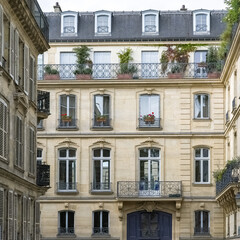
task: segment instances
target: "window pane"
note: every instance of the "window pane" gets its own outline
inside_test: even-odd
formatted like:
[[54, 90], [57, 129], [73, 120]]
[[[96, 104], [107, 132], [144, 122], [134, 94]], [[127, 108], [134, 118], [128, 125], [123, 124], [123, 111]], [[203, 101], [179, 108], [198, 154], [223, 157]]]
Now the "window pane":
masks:
[[66, 157], [66, 150], [60, 150], [59, 152], [59, 156], [62, 157]]
[[201, 181], [200, 170], [200, 161], [195, 161], [195, 180], [196, 182], [200, 182]]
[[37, 157], [40, 158], [42, 157], [42, 149], [37, 149]]
[[60, 183], [66, 183], [66, 161], [60, 161], [59, 166], [59, 179]]
[[107, 183], [109, 183], [109, 179], [110, 171], [109, 161], [103, 161], [102, 172], [103, 170], [102, 175], [102, 182], [105, 183], [105, 187], [108, 187]]
[[62, 95], [60, 98], [61, 106], [61, 114], [66, 114], [67, 112], [67, 96], [66, 95]]
[[101, 181], [101, 161], [99, 161], [95, 160], [94, 163], [94, 182], [96, 183], [100, 183]]
[[145, 115], [149, 114], [150, 112], [149, 106], [150, 104], [149, 96], [145, 95], [141, 95], [140, 98], [140, 115], [142, 115], [142, 117]]
[[209, 176], [208, 171], [208, 161], [203, 161], [203, 182], [208, 182], [208, 174]]
[[74, 185], [71, 183], [75, 183], [75, 161], [69, 161], [69, 180], [68, 180], [70, 188], [71, 188], [71, 185], [74, 189]]
[[196, 232], [200, 232], [201, 226], [201, 211], [196, 211], [195, 214], [195, 230]]
[[148, 161], [140, 161], [140, 181], [144, 181], [148, 182]]
[[104, 228], [108, 228], [108, 212], [103, 211], [102, 214], [102, 227]]
[[108, 115], [109, 113], [109, 96], [104, 96], [103, 99], [103, 114]]
[[66, 212], [60, 212], [60, 227], [62, 228], [66, 228]]
[[150, 101], [151, 101], [150, 104], [150, 114], [154, 114], [156, 118], [159, 118], [159, 96], [157, 95], [152, 95]]
[[95, 115], [103, 115], [103, 96], [98, 95], [96, 96], [95, 97], [95, 107], [94, 112], [95, 110]]
[[209, 117], [208, 110], [209, 110], [208, 101], [208, 95], [204, 95], [202, 96], [203, 100], [203, 117]]
[[203, 157], [208, 157], [209, 151], [209, 150], [204, 148], [203, 151]]
[[157, 181], [159, 181], [159, 161], [151, 161], [151, 179], [150, 179], [152, 182]]
[[150, 152], [150, 156], [153, 157], [159, 157], [159, 150], [157, 149], [151, 149]]
[[68, 212], [68, 228], [74, 228], [74, 212]]
[[199, 149], [195, 149], [195, 157], [200, 157], [201, 155], [201, 150]]
[[103, 150], [103, 157], [110, 157], [110, 150], [104, 149]]
[[195, 95], [195, 116], [196, 118], [200, 118], [201, 116], [201, 96], [199, 95]]
[[100, 157], [101, 156], [100, 153], [101, 155], [101, 150], [100, 149], [96, 149], [95, 151], [94, 149], [94, 157]]
[[76, 155], [76, 151], [72, 149], [69, 149], [69, 157], [75, 157]]
[[148, 150], [146, 147], [145, 149], [141, 149], [140, 152], [140, 157], [148, 157]]
[[209, 212], [203, 211], [203, 229], [205, 233], [206, 231], [207, 229], [208, 231], [209, 221]]
[[100, 226], [100, 212], [94, 212], [94, 228], [99, 228]]

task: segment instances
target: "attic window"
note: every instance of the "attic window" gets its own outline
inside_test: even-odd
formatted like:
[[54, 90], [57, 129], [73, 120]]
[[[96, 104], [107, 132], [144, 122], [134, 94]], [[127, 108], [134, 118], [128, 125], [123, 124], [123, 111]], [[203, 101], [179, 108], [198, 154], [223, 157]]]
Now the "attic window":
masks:
[[61, 16], [61, 35], [64, 36], [76, 36], [77, 34], [77, 22], [78, 18], [77, 17], [77, 13], [75, 12], [63, 12]]
[[144, 11], [142, 14], [142, 31], [143, 35], [145, 35], [158, 34], [159, 30], [159, 13], [157, 11], [147, 10], [149, 11]]
[[104, 36], [112, 34], [111, 33], [111, 13], [106, 11], [101, 11], [96, 13], [95, 14], [95, 35], [104, 35]]
[[193, 13], [193, 31], [195, 35], [208, 34], [210, 34], [210, 12], [205, 10], [204, 11], [200, 10], [202, 11], [197, 11]]

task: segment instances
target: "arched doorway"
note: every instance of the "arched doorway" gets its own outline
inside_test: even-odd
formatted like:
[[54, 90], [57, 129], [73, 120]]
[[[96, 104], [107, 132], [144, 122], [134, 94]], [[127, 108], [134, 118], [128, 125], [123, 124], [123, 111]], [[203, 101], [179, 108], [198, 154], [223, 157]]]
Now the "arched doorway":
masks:
[[159, 211], [148, 212], [144, 211], [137, 211], [139, 212], [134, 212], [127, 215], [127, 240], [157, 240], [159, 239], [164, 240], [171, 240], [172, 238], [172, 216], [171, 214]]

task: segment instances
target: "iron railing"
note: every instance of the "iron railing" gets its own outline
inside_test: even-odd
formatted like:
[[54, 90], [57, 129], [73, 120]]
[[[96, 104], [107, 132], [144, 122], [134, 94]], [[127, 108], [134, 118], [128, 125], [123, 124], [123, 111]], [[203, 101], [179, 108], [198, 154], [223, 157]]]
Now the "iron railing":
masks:
[[50, 113], [50, 94], [49, 92], [41, 91], [38, 90], [38, 94], [37, 103], [38, 110], [39, 112]]
[[95, 192], [102, 191], [111, 191], [111, 189], [112, 183], [108, 182], [92, 182], [91, 185], [91, 192], [97, 191]]
[[104, 234], [102, 235], [106, 234], [109, 234], [109, 228], [107, 227], [94, 227], [93, 230], [93, 234], [102, 234], [100, 235]]
[[76, 128], [77, 126], [77, 119], [73, 118], [69, 119], [58, 119], [58, 128]]
[[194, 234], [197, 235], [209, 235], [210, 233], [210, 228], [208, 227], [202, 227], [198, 226], [200, 227], [195, 227], [194, 230]]
[[156, 25], [145, 25], [145, 32], [156, 32]]
[[155, 118], [150, 121], [149, 122], [146, 118], [145, 121], [143, 118], [139, 118], [139, 128], [151, 128], [155, 127], [159, 128], [161, 127], [160, 124], [160, 118]]
[[[178, 72], [178, 78], [196, 78], [208, 78], [208, 73], [215, 71], [221, 72], [223, 65], [221, 61], [217, 63], [200, 64], [198, 63], [135, 63], [131, 63], [124, 66], [121, 64], [95, 64], [83, 66], [82, 65], [82, 69], [91, 67], [92, 76], [90, 76], [94, 79], [115, 79], [120, 78], [119, 75], [120, 73], [129, 74], [129, 76], [135, 79], [146, 79], [169, 78], [174, 78]], [[45, 67], [49, 66], [53, 69], [57, 70], [62, 80], [69, 79], [77, 79], [74, 73], [77, 69], [79, 65], [73, 64], [49, 64], [47, 65], [38, 65], [38, 80], [43, 80], [45, 73]]]
[[70, 183], [62, 182], [58, 182], [57, 185], [57, 190], [60, 191], [76, 191], [77, 183], [75, 182]]
[[206, 32], [207, 30], [207, 24], [197, 24], [196, 27], [196, 32]]
[[67, 234], [74, 234], [74, 227], [69, 227], [67, 228], [62, 227], [58, 228], [58, 234], [61, 234], [59, 235], [64, 234], [62, 235]]
[[117, 185], [117, 194], [119, 198], [135, 198], [144, 197], [149, 198], [153, 197], [164, 198], [172, 198], [181, 197], [182, 195], [182, 185], [181, 181], [156, 181], [152, 182], [138, 181], [119, 181]]
[[240, 173], [240, 163], [237, 162], [236, 164], [229, 164], [225, 171], [224, 172], [222, 176], [221, 180], [217, 181], [216, 184], [216, 195], [218, 195], [226, 188], [233, 183], [237, 183], [239, 180], [240, 176], [239, 171]]
[[105, 117], [97, 117], [97, 116], [92, 119], [93, 123], [93, 128], [99, 128], [110, 127], [111, 125], [111, 117], [110, 119], [108, 115], [102, 115]]
[[108, 33], [109, 32], [108, 28], [109, 30], [108, 26], [98, 26], [97, 29], [97, 33]]
[[232, 101], [232, 113], [236, 108], [236, 97], [234, 97]]
[[36, 182], [38, 186], [50, 186], [50, 165], [41, 164], [37, 164], [37, 177]]
[[68, 26], [64, 27], [64, 33], [75, 33], [75, 27], [73, 26]]

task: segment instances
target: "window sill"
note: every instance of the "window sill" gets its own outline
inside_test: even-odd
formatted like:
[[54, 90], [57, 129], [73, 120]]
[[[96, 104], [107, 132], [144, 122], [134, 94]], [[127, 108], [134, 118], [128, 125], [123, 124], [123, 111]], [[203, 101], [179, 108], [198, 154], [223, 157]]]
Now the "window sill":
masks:
[[160, 131], [164, 129], [162, 127], [158, 127], [154, 126], [153, 127], [149, 126], [139, 126], [138, 125], [137, 130], [142, 131], [150, 131], [154, 130], [155, 131]]
[[33, 179], [37, 178], [36, 177], [34, 174], [29, 172], [28, 174], [28, 178], [29, 177]]
[[95, 195], [109, 195], [113, 194], [113, 191], [111, 190], [90, 190], [90, 194]]
[[192, 186], [199, 187], [211, 187], [214, 185], [211, 183], [192, 183]]
[[0, 161], [6, 163], [4, 164], [9, 164], [9, 161], [8, 160], [3, 158], [4, 157], [0, 157]]
[[103, 239], [107, 238], [111, 238], [111, 235], [106, 233], [95, 233], [91, 235], [91, 237], [96, 238]]
[[193, 118], [194, 121], [212, 121], [212, 119], [210, 118]]
[[77, 195], [79, 193], [78, 190], [57, 190], [57, 194], [62, 195], [74, 195], [72, 194]]
[[204, 31], [200, 32], [194, 31], [193, 34], [196, 35], [210, 35], [210, 31]]
[[95, 36], [111, 36], [111, 32], [105, 33], [99, 33], [95, 32]]
[[65, 233], [60, 233], [62, 234], [57, 234], [57, 238], [67, 238], [65, 239], [72, 238], [76, 238], [76, 234], [68, 233], [63, 234]]
[[76, 131], [80, 129], [76, 126], [68, 127], [66, 127], [62, 126], [64, 127], [59, 127], [59, 125], [56, 129], [56, 130], [61, 131]]
[[22, 173], [24, 173], [24, 169], [23, 168], [16, 165], [14, 165], [15, 169]]
[[90, 128], [90, 130], [95, 131], [111, 131], [114, 129], [110, 126], [94, 126]]
[[151, 35], [149, 36], [154, 35], [159, 35], [159, 32], [142, 32], [142, 35], [144, 36]]
[[76, 31], [75, 33], [61, 33], [61, 37], [76, 37], [77, 35]]

